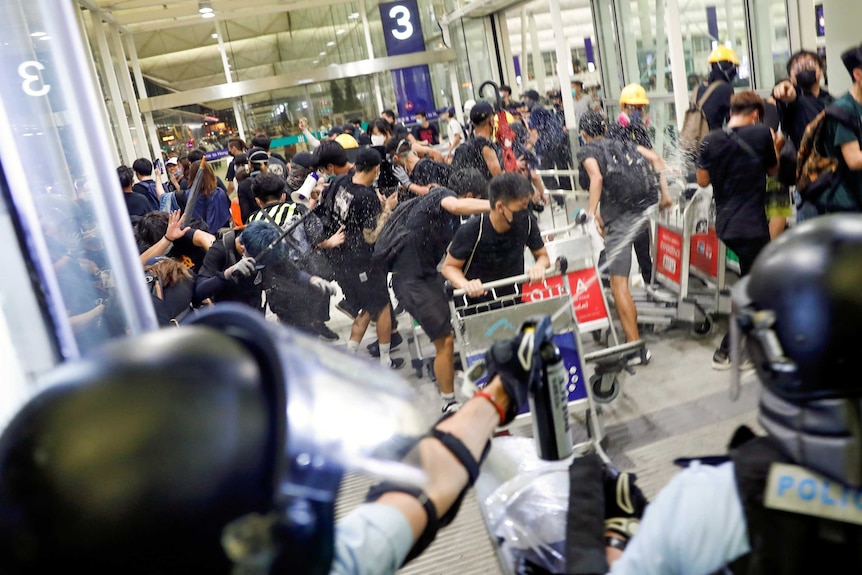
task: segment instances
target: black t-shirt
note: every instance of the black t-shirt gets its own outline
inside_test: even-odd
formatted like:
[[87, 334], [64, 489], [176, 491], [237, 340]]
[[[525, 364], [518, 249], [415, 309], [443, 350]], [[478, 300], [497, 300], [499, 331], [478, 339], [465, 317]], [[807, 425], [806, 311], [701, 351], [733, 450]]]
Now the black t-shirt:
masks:
[[439, 130], [436, 124], [428, 122], [430, 124], [426, 127], [422, 127], [421, 125], [417, 125], [412, 128], [412, 134], [415, 139], [431, 145], [435, 145], [439, 143]]
[[325, 192], [323, 203], [329, 220], [328, 227], [337, 229], [340, 225], [344, 225], [345, 241], [341, 246], [326, 252], [332, 264], [352, 270], [364, 271], [370, 269], [374, 245], [366, 242], [362, 230], [376, 228], [377, 218], [382, 209], [377, 193], [373, 188], [353, 183], [351, 175], [344, 175], [333, 180]]
[[492, 226], [489, 213], [475, 216], [460, 226], [455, 233], [448, 251], [454, 258], [465, 261], [464, 274], [467, 279], [479, 279], [484, 283], [525, 273], [524, 252], [525, 246], [532, 251], [541, 249], [544, 245], [540, 235], [538, 223], [534, 214], [530, 213], [526, 224], [514, 227], [505, 233], [498, 233]]
[[193, 238], [195, 229], [190, 229], [185, 235], [174, 241], [169, 253], [167, 255], [179, 261], [186, 267], [196, 273], [199, 273], [202, 268], [207, 252], [208, 251], [194, 244]]
[[447, 186], [449, 178], [453, 170], [450, 165], [425, 158], [419, 161], [413, 168], [410, 178], [413, 183], [422, 186], [426, 186], [430, 184], [437, 184], [441, 186]]
[[160, 325], [170, 325], [172, 320], [177, 318], [189, 309], [194, 300], [195, 285], [196, 281], [194, 274], [191, 279], [184, 279], [168, 287], [162, 287], [162, 299], [159, 299], [154, 293], [152, 296], [157, 319]]
[[254, 179], [260, 172], [255, 172], [240, 182], [237, 188], [237, 199], [240, 207], [241, 215], [241, 219], [243, 223], [247, 223], [249, 216], [260, 208], [252, 191], [252, 186]]
[[721, 240], [768, 238], [769, 232], [765, 209], [765, 202], [767, 170], [775, 166], [777, 162], [771, 133], [765, 126], [755, 125], [731, 129], [738, 138], [750, 146], [754, 154], [747, 152], [727, 131], [719, 130], [710, 132], [702, 142], [698, 168], [708, 170], [716, 208], [716, 230]]
[[[733, 86], [726, 82], [720, 82], [706, 101], [702, 108], [710, 130], [719, 129], [723, 127], [725, 121], [729, 118], [730, 106], [730, 100], [734, 92]], [[706, 92], [708, 85], [701, 83], [698, 88], [697, 100], [699, 101]]]
[[227, 169], [226, 176], [226, 181], [234, 181], [236, 173], [235, 160], [232, 158]]
[[482, 136], [475, 136], [470, 138], [463, 144], [456, 149], [452, 163], [452, 170], [458, 170], [469, 168], [476, 168], [489, 182], [492, 177], [490, 170], [483, 155], [483, 151], [485, 147], [491, 148], [500, 160], [500, 155], [494, 145], [486, 138]]
[[137, 218], [151, 211], [150, 201], [145, 197], [135, 192], [129, 192], [123, 194], [127, 209], [130, 217]]
[[822, 88], [818, 96], [803, 92], [801, 89], [797, 88], [797, 99], [791, 103], [786, 103], [779, 100], [776, 104], [781, 124], [782, 132], [786, 134], [797, 150], [806, 127], [826, 106], [834, 101], [832, 95]]
[[624, 215], [639, 215], [650, 206], [658, 202], [658, 191], [655, 186], [656, 178], [645, 158], [638, 152], [636, 144], [625, 141], [604, 138], [587, 143], [581, 147], [577, 156], [579, 164], [579, 182], [582, 188], [589, 190], [590, 178], [583, 165], [586, 160], [591, 158], [597, 161], [602, 176], [601, 215], [604, 222], [608, 223]]
[[437, 275], [437, 267], [460, 224], [460, 218], [444, 209], [441, 205], [443, 199], [449, 197], [458, 197], [454, 191], [441, 187], [433, 190], [427, 194], [416, 199], [416, 205], [411, 208], [411, 212], [407, 225], [411, 231], [403, 248], [394, 261], [392, 271], [411, 278], [421, 278]]

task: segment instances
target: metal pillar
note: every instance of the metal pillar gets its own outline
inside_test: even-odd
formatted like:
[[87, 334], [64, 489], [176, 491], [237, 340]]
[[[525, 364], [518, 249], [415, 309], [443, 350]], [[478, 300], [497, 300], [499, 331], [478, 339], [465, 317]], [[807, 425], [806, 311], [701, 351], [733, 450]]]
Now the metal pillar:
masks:
[[536, 82], [538, 92], [541, 94], [545, 92], [545, 70], [543, 58], [540, 49], [536, 23], [534, 14], [529, 13], [529, 23], [532, 48], [532, 56], [534, 75]]
[[514, 60], [511, 47], [507, 20], [504, 12], [499, 12], [494, 15], [498, 30], [499, 46], [503, 60], [503, 67], [506, 78], [500, 81], [511, 86], [516, 84], [516, 77], [514, 65]]
[[[142, 73], [133, 35], [129, 34], [124, 34], [126, 41], [126, 47], [132, 67], [132, 71], [138, 91], [138, 98], [142, 99], [147, 97], [146, 87]], [[161, 143], [158, 137], [157, 129], [153, 117], [152, 112], [144, 112], [144, 121], [149, 144], [154, 158], [160, 158], [162, 154]]]
[[[359, 5], [359, 10], [361, 17], [369, 60], [375, 59], [373, 44], [371, 37], [370, 29], [367, 16], [367, 9], [365, 0], [360, 0]], [[372, 74], [372, 82], [374, 86], [376, 100], [379, 114], [386, 108], [383, 102], [378, 73]], [[444, 42], [447, 34], [447, 27], [443, 26]], [[449, 42], [446, 42], [448, 47]]]
[[99, 49], [103, 77], [107, 84], [109, 94], [107, 99], [110, 104], [109, 108], [112, 112], [113, 128], [120, 147], [120, 153], [121, 161], [130, 164], [136, 159], [129, 131], [128, 121], [125, 112], [119, 86], [108, 45], [101, 18], [97, 13], [91, 13], [95, 35]]
[[[109, 140], [113, 138], [110, 128], [111, 124], [108, 110], [106, 106], [106, 99], [103, 93], [96, 66], [96, 60], [91, 48], [84, 18], [83, 9], [79, 8], [75, 10], [80, 35], [82, 39], [89, 70], [91, 74], [92, 84], [99, 98], [98, 106], [102, 116], [103, 126], [109, 130], [105, 135]], [[116, 145], [111, 147], [112, 156], [114, 165], [120, 165], [120, 160], [118, 151]]]
[[[227, 85], [233, 83], [232, 74], [227, 56], [225, 45], [223, 39], [220, 22], [216, 21], [215, 26], [218, 44], [226, 80]], [[244, 125], [241, 108], [237, 99], [233, 97], [232, 105], [240, 138], [245, 142], [245, 134]]]
[[678, 0], [667, 0], [665, 15], [667, 19], [667, 24], [669, 47], [669, 52], [674, 90], [673, 89], [678, 131], [682, 126], [685, 113], [689, 105], [689, 96], [686, 76], [684, 52], [682, 41], [679, 4]]
[[565, 90], [562, 98], [565, 120], [570, 140], [573, 165], [576, 165], [576, 158], [578, 150], [579, 141], [572, 95], [570, 85], [570, 71], [573, 67], [572, 63], [571, 50], [562, 29], [562, 18], [559, 0], [550, 0], [548, 2], [555, 42], [557, 64], [556, 71], [561, 89], [561, 93]]
[[[111, 35], [117, 62], [117, 72], [121, 88], [123, 90], [129, 113], [133, 122], [136, 137], [132, 140], [135, 147], [136, 157], [145, 157], [149, 155], [146, 142], [147, 138], [133, 85], [132, 84], [122, 39], [119, 31], [115, 26], [111, 26]], [[161, 158], [161, 152], [152, 158], [154, 159]]]
[[527, 44], [528, 32], [526, 7], [522, 7], [520, 15], [521, 21], [521, 51], [520, 55], [521, 81], [522, 84], [528, 80], [529, 73], [527, 56], [528, 52]]
[[622, 0], [615, 3], [619, 10], [617, 19], [615, 25], [618, 32], [618, 40], [621, 46], [623, 59], [623, 73], [624, 83], [627, 84], [635, 82], [640, 83], [640, 73], [637, 54], [636, 38], [632, 35], [626, 33], [628, 23], [632, 22], [632, 18], [630, 0]]
[[[464, 125], [467, 119], [463, 116], [463, 107], [457, 75], [457, 62], [448, 62], [447, 67], [452, 94], [453, 106], [455, 109], [457, 119]], [[452, 47], [451, 38], [450, 26], [449, 22], [445, 20], [441, 22], [441, 28], [444, 44], [448, 47]]]

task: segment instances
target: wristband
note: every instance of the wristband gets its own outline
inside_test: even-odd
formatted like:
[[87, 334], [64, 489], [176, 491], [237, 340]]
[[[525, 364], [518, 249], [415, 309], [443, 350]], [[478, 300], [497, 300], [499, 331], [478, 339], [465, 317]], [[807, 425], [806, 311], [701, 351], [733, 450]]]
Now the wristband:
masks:
[[502, 406], [497, 403], [491, 395], [491, 394], [484, 390], [479, 390], [474, 393], [474, 397], [478, 396], [486, 399], [494, 406], [498, 413], [500, 418], [500, 426], [504, 425], [506, 420], [506, 413]]
[[168, 239], [165, 234], [163, 237], [163, 239], [164, 239], [170, 243], [171, 245], [173, 242], [173, 241]]
[[628, 540], [612, 535], [605, 538], [606, 547], [609, 547], [624, 551], [627, 545]]

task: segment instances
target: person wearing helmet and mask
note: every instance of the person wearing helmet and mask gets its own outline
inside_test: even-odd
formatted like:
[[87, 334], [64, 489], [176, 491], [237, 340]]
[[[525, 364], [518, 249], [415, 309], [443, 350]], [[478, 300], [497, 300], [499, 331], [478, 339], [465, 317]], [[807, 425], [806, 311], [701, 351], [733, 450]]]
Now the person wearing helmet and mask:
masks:
[[[453, 521], [464, 496], [477, 477], [496, 428], [512, 421], [526, 400], [529, 377], [516, 358], [519, 339], [497, 341], [486, 359], [490, 384], [457, 413], [434, 424], [416, 407], [418, 399], [411, 387], [392, 374], [233, 304], [224, 304], [193, 316], [183, 327], [117, 338], [81, 360], [70, 360], [44, 376], [45, 392], [21, 409], [0, 435], [0, 573], [56, 573], [70, 565], [91, 574], [178, 575], [188, 573], [225, 575], [241, 573], [315, 575], [392, 574], [430, 545], [439, 529]], [[335, 502], [344, 473], [363, 471], [384, 481], [371, 488], [366, 502], [335, 522]]]
[[729, 118], [730, 108], [730, 99], [734, 92], [733, 83], [737, 76], [739, 63], [737, 56], [733, 49], [723, 45], [719, 45], [710, 53], [708, 60], [710, 71], [706, 82], [700, 84], [697, 88], [696, 101], [700, 101], [712, 85], [712, 90], [702, 107], [710, 130], [721, 128]]
[[762, 387], [759, 403], [759, 421], [767, 435], [758, 436], [745, 426], [738, 429], [729, 443], [729, 455], [677, 461], [686, 467], [649, 504], [635, 535], [616, 549], [606, 549], [612, 574], [707, 573], [858, 573], [862, 568], [862, 387], [851, 374], [862, 343], [862, 299], [858, 293], [862, 268], [862, 216], [843, 214], [809, 220], [784, 233], [762, 251], [749, 274], [733, 287], [731, 325], [740, 331]]
[[622, 89], [619, 101], [621, 109], [617, 122], [608, 127], [609, 136], [614, 139], [627, 141], [652, 150], [652, 141], [648, 130], [649, 124], [649, 119], [647, 115], [647, 108], [649, 101], [646, 91], [641, 85], [634, 83], [626, 86]]

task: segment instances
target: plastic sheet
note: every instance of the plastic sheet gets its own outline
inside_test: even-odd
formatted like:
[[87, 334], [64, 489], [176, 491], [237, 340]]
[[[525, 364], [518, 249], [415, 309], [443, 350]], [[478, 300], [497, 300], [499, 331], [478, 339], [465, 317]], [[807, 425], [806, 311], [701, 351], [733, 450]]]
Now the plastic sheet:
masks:
[[539, 459], [532, 438], [502, 437], [494, 440], [492, 456], [482, 469], [488, 476], [482, 490], [490, 494], [479, 499], [489, 532], [499, 545], [499, 554], [507, 573], [540, 573], [537, 566], [549, 573], [566, 573], [565, 543], [569, 488], [569, 468], [573, 458], [552, 462]]

